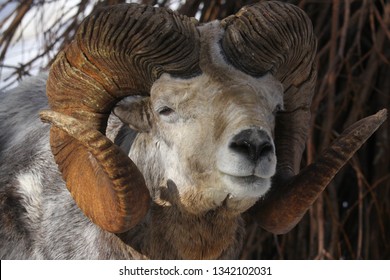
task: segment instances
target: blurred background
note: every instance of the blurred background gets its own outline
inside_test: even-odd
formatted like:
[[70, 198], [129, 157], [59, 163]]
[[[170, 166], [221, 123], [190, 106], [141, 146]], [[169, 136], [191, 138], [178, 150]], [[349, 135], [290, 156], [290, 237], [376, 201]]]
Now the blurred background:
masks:
[[[390, 0], [281, 0], [297, 5], [305, 11], [312, 20], [318, 40], [318, 82], [312, 106], [313, 115], [311, 129], [302, 165], [307, 165], [348, 125], [383, 108], [390, 108]], [[287, 234], [276, 236], [261, 229], [254, 220], [247, 219], [247, 236], [241, 256], [242, 259], [390, 259], [390, 121], [386, 121], [336, 177], [318, 200], [311, 208], [297, 227]], [[239, 0], [148, 0], [132, 1], [110, 0], [103, 1], [81, 0], [0, 0], [0, 90], [5, 90], [16, 86], [21, 79], [47, 69], [60, 49], [69, 43], [83, 18], [99, 7], [127, 2], [132, 2], [167, 7], [189, 16], [195, 17], [201, 22], [221, 19], [238, 11], [241, 7], [259, 1]]]

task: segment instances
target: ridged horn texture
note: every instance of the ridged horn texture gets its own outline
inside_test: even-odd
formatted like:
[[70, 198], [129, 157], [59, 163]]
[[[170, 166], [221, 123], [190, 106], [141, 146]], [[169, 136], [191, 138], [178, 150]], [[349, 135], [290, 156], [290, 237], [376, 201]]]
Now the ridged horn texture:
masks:
[[269, 72], [282, 82], [284, 87], [284, 103], [285, 111], [279, 114], [276, 119], [275, 138], [278, 162], [276, 174], [273, 179], [271, 191], [249, 211], [255, 217], [263, 228], [275, 233], [285, 233], [295, 226], [336, 174], [358, 149], [386, 118], [386, 113], [383, 111], [358, 123], [348, 130], [314, 163], [298, 173], [310, 123], [310, 108], [316, 80], [316, 67], [315, 63], [316, 41], [311, 22], [304, 12], [294, 5], [284, 3], [269, 1], [245, 7], [235, 15], [229, 17], [221, 22], [226, 31], [221, 43], [223, 51], [229, 63], [247, 74], [254, 76], [260, 76]]
[[284, 85], [284, 111], [276, 117], [275, 142], [278, 161], [276, 174], [273, 179], [272, 189], [278, 190], [280, 185], [284, 185], [295, 175], [299, 172], [301, 159], [310, 125], [310, 107], [313, 95], [317, 75], [315, 61], [314, 63], [317, 43], [310, 20], [304, 12], [296, 6], [285, 3], [269, 1], [245, 7], [235, 15], [229, 17], [221, 22], [226, 31], [221, 43], [223, 51], [229, 63], [247, 74], [254, 76], [261, 76], [267, 73], [272, 73]]
[[132, 4], [125, 4], [102, 9], [85, 19], [68, 48], [59, 54], [51, 68], [47, 84], [47, 93], [51, 111], [41, 111], [41, 120], [52, 123], [50, 138], [52, 152], [68, 188], [77, 204], [88, 218], [105, 230], [117, 233], [126, 231], [139, 223], [149, 209], [150, 197], [143, 176], [133, 162], [115, 145], [105, 135], [107, 121], [113, 106], [123, 97], [133, 95], [148, 95], [153, 82], [164, 73], [182, 77], [189, 77], [201, 72], [198, 65], [199, 49], [199, 42], [196, 24], [193, 20], [162, 8], [155, 8]]
[[278, 163], [277, 174], [275, 180], [281, 182], [287, 180], [299, 172], [300, 163], [310, 123], [310, 106], [314, 90], [316, 78], [316, 67], [314, 63], [317, 43], [310, 20], [302, 10], [291, 4], [269, 1], [242, 8], [237, 14], [229, 17], [221, 22], [226, 31], [221, 43], [223, 51], [229, 63], [247, 74], [254, 76], [261, 76], [267, 73], [272, 73], [284, 85], [284, 112], [278, 115], [276, 122], [275, 138]]

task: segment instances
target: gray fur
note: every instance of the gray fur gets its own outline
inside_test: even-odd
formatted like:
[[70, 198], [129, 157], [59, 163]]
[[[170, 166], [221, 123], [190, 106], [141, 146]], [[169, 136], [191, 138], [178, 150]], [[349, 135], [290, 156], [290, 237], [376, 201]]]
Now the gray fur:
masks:
[[[2, 100], [0, 106], [0, 127], [1, 131], [0, 146], [0, 259], [135, 259], [152, 258], [156, 259], [169, 258], [173, 259], [194, 258], [192, 246], [204, 246], [195, 257], [199, 258], [211, 256], [215, 258], [236, 258], [241, 248], [244, 232], [242, 219], [238, 216], [227, 218], [223, 210], [209, 213], [202, 218], [185, 214], [174, 206], [167, 208], [154, 204], [143, 222], [130, 231], [117, 235], [104, 231], [90, 221], [75, 204], [61, 177], [50, 150], [49, 139], [49, 125], [42, 123], [38, 116], [38, 112], [47, 107], [45, 88], [46, 73], [22, 83], [18, 88], [1, 94]], [[116, 117], [111, 116], [106, 134], [128, 153], [137, 134], [119, 121]], [[153, 167], [159, 163], [151, 156], [145, 164], [143, 172], [153, 174]], [[214, 240], [220, 240], [230, 245], [221, 251], [212, 249]], [[137, 149], [144, 149], [140, 154], [146, 153], [148, 142], [143, 142], [141, 137], [137, 142]], [[189, 239], [193, 240], [193, 245], [185, 244]], [[184, 235], [178, 239], [173, 238], [176, 234]], [[203, 239], [202, 231], [210, 235]], [[152, 183], [157, 178], [147, 178]], [[143, 164], [141, 160], [136, 164]], [[216, 256], [214, 251], [219, 252]]]
[[[113, 114], [109, 117], [106, 135], [127, 153], [143, 174], [152, 199], [148, 213], [139, 224], [127, 232], [116, 235], [103, 230], [89, 220], [74, 202], [58, 170], [49, 146], [49, 125], [40, 122], [38, 112], [48, 106], [45, 94], [46, 73], [31, 79], [8, 93], [2, 93], [3, 98], [0, 106], [0, 157], [0, 259], [228, 259], [237, 258], [243, 245], [244, 227], [241, 214], [254, 204], [270, 187], [270, 177], [276, 164], [274, 155], [254, 162], [230, 149], [231, 139], [242, 130], [255, 127], [264, 130], [270, 135], [274, 124], [273, 108], [282, 101], [282, 86], [270, 74], [258, 79], [246, 75], [226, 65], [216, 48], [219, 39], [218, 30], [210, 33], [215, 38], [201, 48], [214, 53], [213, 67], [208, 68], [207, 57], [201, 59], [202, 67], [209, 72], [190, 79], [175, 78], [164, 74], [153, 85], [150, 96], [145, 102], [141, 102], [144, 115], [137, 118], [138, 125], [124, 124]], [[160, 116], [158, 108], [166, 102], [177, 105], [176, 126], [168, 116]], [[267, 166], [261, 169], [255, 180], [235, 182], [232, 178], [240, 179], [240, 172], [245, 169], [252, 175], [261, 162], [266, 162]], [[217, 164], [221, 163], [235, 165], [233, 170], [217, 170]], [[186, 94], [170, 94], [173, 89]], [[140, 129], [138, 134], [128, 126]], [[255, 177], [243, 172], [242, 177]]]
[[[252, 161], [229, 148], [233, 137], [244, 129], [261, 129], [271, 136], [274, 124], [274, 107], [283, 101], [282, 85], [271, 75], [255, 79], [227, 65], [222, 56], [218, 54], [220, 30], [211, 23], [209, 40], [202, 43], [202, 50], [213, 55], [212, 66], [208, 66], [209, 59], [203, 54], [201, 64], [205, 73], [189, 79], [175, 78], [165, 74], [155, 81], [148, 98], [138, 104], [144, 114], [135, 118], [135, 123], [124, 124], [113, 114], [109, 117], [106, 135], [127, 153], [143, 174], [152, 199], [148, 212], [141, 222], [129, 231], [117, 235], [103, 230], [89, 220], [75, 203], [63, 180], [52, 155], [49, 143], [49, 125], [40, 122], [38, 112], [48, 107], [45, 91], [46, 73], [31, 79], [8, 93], [3, 93], [0, 108], [0, 229], [0, 259], [7, 259], [228, 259], [237, 258], [243, 245], [244, 229], [241, 214], [254, 204], [270, 187], [270, 176], [274, 173], [276, 158], [273, 152], [260, 160]], [[176, 106], [173, 119], [159, 114], [159, 106], [172, 106]], [[130, 101], [129, 106], [139, 106]], [[172, 94], [180, 91], [186, 94]], [[130, 128], [138, 129], [138, 134]]]
[[[89, 259], [130, 258], [129, 252], [114, 251], [112, 247], [123, 247], [122, 242], [114, 235], [105, 233], [89, 221], [75, 204], [63, 181], [52, 156], [49, 144], [49, 126], [41, 122], [38, 116], [39, 111], [47, 107], [47, 100], [45, 94], [45, 83], [47, 75], [43, 74], [24, 82], [17, 88], [6, 93], [2, 93], [2, 100], [0, 106], [0, 157], [0, 259]], [[37, 189], [26, 189], [29, 184], [21, 187], [20, 180], [29, 180], [33, 178], [36, 180]]]

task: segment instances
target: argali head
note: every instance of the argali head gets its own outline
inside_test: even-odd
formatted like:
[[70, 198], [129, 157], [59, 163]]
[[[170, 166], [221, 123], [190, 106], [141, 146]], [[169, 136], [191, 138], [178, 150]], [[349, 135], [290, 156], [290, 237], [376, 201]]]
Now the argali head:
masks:
[[[73, 41], [57, 58], [51, 68], [47, 84], [50, 109], [41, 113], [41, 118], [52, 124], [50, 143], [55, 160], [72, 196], [85, 215], [104, 230], [117, 233], [124, 232], [138, 224], [146, 214], [153, 200], [158, 204], [162, 200], [177, 204], [189, 211], [199, 214], [223, 205], [240, 213], [248, 209], [258, 220], [261, 226], [276, 233], [286, 232], [295, 225], [337, 172], [386, 118], [385, 111], [361, 121], [345, 132], [316, 162], [299, 172], [300, 163], [310, 122], [310, 106], [316, 78], [315, 52], [316, 41], [310, 21], [303, 11], [290, 4], [269, 1], [242, 8], [238, 13], [223, 20], [200, 26], [197, 21], [166, 9], [130, 4], [109, 7], [96, 12], [83, 21]], [[114, 107], [115, 114], [140, 133], [138, 137], [149, 143], [147, 152], [156, 155], [163, 166], [156, 182], [142, 174], [148, 173], [142, 163], [147, 155], [133, 160], [118, 147], [105, 136], [107, 120]], [[162, 188], [148, 190], [149, 183]], [[257, 204], [251, 207], [261, 197]]]
[[126, 97], [114, 109], [114, 113], [123, 121], [139, 132], [130, 152], [130, 157], [137, 165], [145, 178], [147, 186], [151, 186], [152, 200], [162, 205], [171, 204], [193, 214], [203, 214], [220, 206], [225, 206], [234, 213], [241, 213], [254, 204], [269, 188], [276, 169], [276, 157], [273, 139], [273, 131], [276, 112], [283, 102], [283, 92], [281, 84], [271, 74], [260, 78], [253, 78], [235, 70], [223, 69], [224, 62], [221, 56], [219, 62], [213, 61], [215, 67], [225, 79], [224, 83], [206, 72], [209, 64], [201, 65], [203, 73], [196, 77], [188, 79], [174, 78], [164, 73], [153, 85], [149, 97]]

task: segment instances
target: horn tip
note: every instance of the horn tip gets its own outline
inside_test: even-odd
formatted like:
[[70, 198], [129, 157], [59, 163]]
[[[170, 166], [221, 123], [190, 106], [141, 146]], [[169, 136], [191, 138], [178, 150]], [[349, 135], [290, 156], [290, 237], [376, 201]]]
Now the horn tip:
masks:
[[46, 123], [50, 123], [52, 122], [53, 114], [54, 112], [52, 110], [46, 109], [45, 110], [41, 110], [39, 113], [39, 118], [40, 118], [42, 122]]
[[380, 110], [374, 115], [378, 121], [383, 122], [387, 119], [387, 109], [382, 109]]

